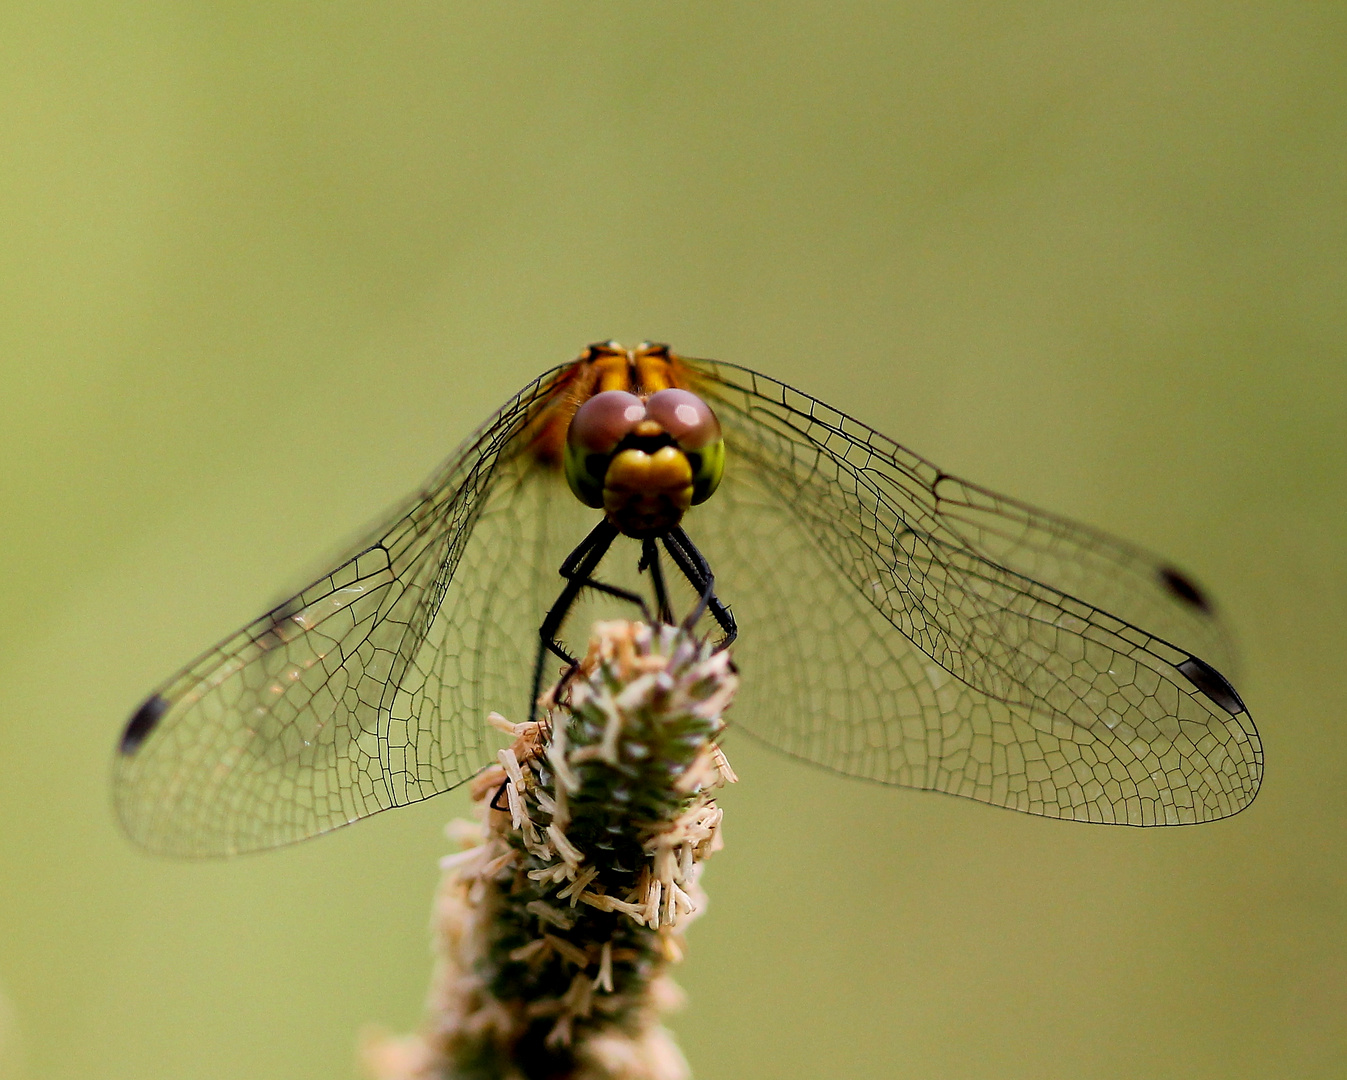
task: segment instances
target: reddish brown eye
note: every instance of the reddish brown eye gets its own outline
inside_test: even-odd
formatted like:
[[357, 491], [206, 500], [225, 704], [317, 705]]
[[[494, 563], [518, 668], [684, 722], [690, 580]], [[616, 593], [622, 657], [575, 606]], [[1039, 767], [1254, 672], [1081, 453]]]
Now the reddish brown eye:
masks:
[[665, 389], [652, 394], [645, 404], [646, 414], [661, 425], [681, 448], [688, 451], [699, 450], [720, 439], [721, 433], [719, 422], [709, 407], [696, 394], [680, 389]]
[[646, 415], [646, 406], [638, 397], [625, 391], [612, 390], [600, 393], [589, 399], [578, 409], [570, 424], [567, 440], [571, 449], [582, 454], [610, 454], [617, 445]]

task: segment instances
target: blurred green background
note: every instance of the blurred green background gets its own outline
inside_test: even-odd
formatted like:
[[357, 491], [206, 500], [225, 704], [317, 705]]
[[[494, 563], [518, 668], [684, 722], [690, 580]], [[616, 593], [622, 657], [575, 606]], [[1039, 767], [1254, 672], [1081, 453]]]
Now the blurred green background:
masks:
[[361, 1025], [414, 1026], [429, 973], [426, 930], [443, 823], [466, 807], [456, 793], [285, 851], [218, 864], [167, 863], [132, 851], [110, 818], [109, 755], [125, 715], [163, 676], [274, 601], [325, 553], [406, 492], [519, 385], [596, 338], [657, 339], [784, 377], [962, 474], [1164, 550], [1217, 594], [1243, 647], [1239, 685], [1266, 740], [1267, 783], [1248, 813], [1204, 828], [1136, 830], [1056, 823], [948, 798], [843, 782], [733, 739], [728, 750], [744, 781], [728, 797], [727, 845], [706, 878], [712, 899], [680, 975], [691, 1002], [674, 1023], [698, 1077], [1341, 1077], [1347, 1037], [1347, 22], [1343, 5], [1251, 3], [561, 4], [53, 4], [0, 9], [0, 901], [0, 1078], [349, 1078]]

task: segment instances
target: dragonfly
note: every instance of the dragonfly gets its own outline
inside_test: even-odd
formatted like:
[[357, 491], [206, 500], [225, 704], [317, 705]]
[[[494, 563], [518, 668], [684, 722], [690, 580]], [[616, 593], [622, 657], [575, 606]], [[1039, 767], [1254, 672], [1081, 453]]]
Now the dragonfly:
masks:
[[225, 855], [285, 845], [455, 788], [495, 760], [500, 738], [484, 720], [491, 711], [533, 710], [548, 659], [567, 672], [592, 618], [624, 607], [730, 642], [742, 680], [732, 723], [781, 752], [850, 777], [946, 793], [1051, 818], [1139, 826], [1199, 823], [1234, 815], [1254, 799], [1264, 771], [1260, 735], [1230, 679], [1231, 641], [1208, 594], [1186, 574], [1148, 550], [958, 478], [855, 419], [773, 378], [730, 363], [685, 357], [648, 342], [632, 350], [608, 341], [535, 378], [466, 439], [430, 479], [314, 582], [197, 658], [155, 689], [127, 722], [114, 755], [114, 806], [129, 837], [154, 852], [191, 857]]

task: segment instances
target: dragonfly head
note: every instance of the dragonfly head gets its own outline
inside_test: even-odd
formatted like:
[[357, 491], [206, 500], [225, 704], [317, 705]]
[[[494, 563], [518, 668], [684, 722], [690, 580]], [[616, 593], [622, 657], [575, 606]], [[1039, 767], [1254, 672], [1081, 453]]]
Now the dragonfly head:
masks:
[[676, 526], [688, 508], [707, 499], [719, 484], [724, 469], [724, 444], [719, 422], [703, 400], [688, 390], [661, 389], [644, 398], [623, 390], [610, 390], [594, 395], [577, 410], [568, 429], [564, 457], [565, 474], [572, 491], [587, 506], [604, 509], [610, 521], [628, 537], [656, 536]]

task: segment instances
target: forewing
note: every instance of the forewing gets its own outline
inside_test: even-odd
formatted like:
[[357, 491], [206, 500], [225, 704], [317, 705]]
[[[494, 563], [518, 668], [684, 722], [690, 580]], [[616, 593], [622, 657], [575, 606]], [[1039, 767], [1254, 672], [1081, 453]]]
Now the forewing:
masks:
[[[489, 571], [502, 520], [526, 475], [538, 472], [541, 491], [555, 471], [535, 463], [527, 448], [529, 428], [559, 390], [567, 368], [557, 368], [527, 386], [458, 449], [424, 488], [338, 566], [288, 601], [225, 640], [158, 688], [129, 722], [114, 764], [114, 800], [125, 829], [144, 848], [177, 855], [220, 855], [276, 846], [326, 831], [387, 808], [416, 801], [460, 784], [484, 764], [490, 753], [472, 681], [490, 610], [472, 595]], [[504, 512], [496, 507], [505, 477]], [[521, 617], [506, 607], [500, 618]]]
[[1223, 673], [1233, 675], [1233, 647], [1209, 597], [1191, 578], [1158, 556], [1122, 540], [952, 476], [941, 474], [933, 486], [941, 521], [971, 549], [992, 562], [1113, 615], [1207, 662]]
[[[1261, 744], [1243, 703], [1211, 664], [1192, 650], [1220, 637], [1211, 616], [1154, 589], [1138, 598], [1112, 580], [1113, 572], [1145, 577], [1146, 557], [1124, 544], [957, 481], [882, 435], [771, 379], [728, 365], [689, 361], [727, 434], [726, 479], [705, 512], [689, 514], [688, 531], [704, 547], [742, 628], [736, 654], [745, 672], [737, 721], [779, 747], [840, 771], [896, 784], [935, 788], [1051, 816], [1145, 824], [1206, 820], [1232, 814], [1251, 801], [1261, 777]], [[1134, 613], [1153, 614], [1182, 645], [1092, 605], [1090, 598], [1122, 589]]]

